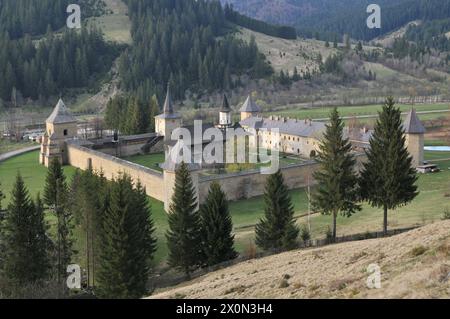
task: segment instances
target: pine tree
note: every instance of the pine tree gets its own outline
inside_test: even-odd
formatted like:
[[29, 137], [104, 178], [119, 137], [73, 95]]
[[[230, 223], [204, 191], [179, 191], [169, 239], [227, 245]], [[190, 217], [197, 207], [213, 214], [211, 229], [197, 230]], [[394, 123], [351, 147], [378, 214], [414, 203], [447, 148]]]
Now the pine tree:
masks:
[[318, 184], [317, 190], [313, 194], [313, 206], [325, 215], [332, 215], [333, 219], [333, 229], [332, 234], [334, 241], [336, 238], [336, 231], [337, 217], [339, 213], [344, 216], [349, 217], [362, 208], [356, 203], [358, 199], [358, 180], [354, 170], [356, 162], [355, 158], [351, 153], [351, 143], [343, 136], [344, 124], [338, 112], [336, 107], [331, 113], [331, 120], [330, 124], [326, 126], [326, 131], [318, 153], [317, 159], [320, 165], [320, 169], [314, 173], [314, 177]]
[[416, 183], [417, 179], [416, 171], [412, 165], [412, 158], [408, 152], [405, 142], [405, 138], [400, 109], [396, 107], [393, 97], [387, 98], [376, 124], [374, 133], [371, 138], [370, 143], [370, 149], [366, 152], [368, 159], [364, 164], [360, 179], [361, 194], [363, 199], [367, 200], [373, 207], [383, 208], [384, 214], [383, 231], [386, 236], [387, 233], [388, 219], [388, 210], [409, 204], [418, 195]]
[[[63, 188], [66, 188], [66, 182], [64, 173], [60, 161], [55, 157], [50, 163], [47, 173], [44, 190], [44, 200], [45, 204], [51, 207], [56, 205], [58, 196], [58, 192], [57, 187], [58, 181], [60, 181]], [[65, 191], [62, 188], [61, 191]]]
[[52, 208], [57, 220], [56, 257], [56, 270], [58, 282], [60, 285], [65, 275], [67, 267], [71, 262], [73, 251], [73, 245], [72, 230], [73, 232], [72, 215], [68, 204], [68, 190], [65, 176], [60, 161], [55, 157], [51, 162], [47, 172], [46, 181], [44, 191], [44, 200], [45, 204]]
[[108, 203], [107, 193], [108, 193], [107, 187], [108, 183], [102, 174], [95, 174], [91, 170], [87, 170], [80, 173], [78, 172], [74, 175], [71, 186], [71, 195], [69, 199], [69, 208], [71, 213], [74, 217], [74, 221], [78, 224], [83, 232], [85, 244], [86, 275], [89, 288], [95, 285], [95, 280], [96, 270], [99, 263], [99, 257], [97, 252], [101, 251], [100, 242], [102, 223], [102, 217], [107, 209]]
[[358, 43], [356, 47], [356, 51], [359, 52], [363, 51], [363, 46], [361, 41], [358, 41]]
[[151, 262], [156, 249], [156, 239], [154, 236], [155, 229], [153, 220], [151, 218], [151, 210], [146, 192], [140, 181], [138, 181], [132, 195], [133, 195], [131, 213], [135, 215], [130, 226], [131, 231], [129, 235], [129, 250], [131, 263], [128, 275], [129, 279], [128, 287], [137, 297], [141, 297], [147, 292], [146, 285], [149, 275]]
[[232, 235], [232, 231], [233, 227], [227, 199], [225, 194], [218, 183], [212, 183], [207, 197], [205, 201], [201, 206], [200, 211], [202, 242], [202, 250], [205, 260], [205, 264], [208, 266], [219, 264], [223, 262], [231, 260], [237, 257], [237, 254], [234, 248], [234, 235]]
[[57, 269], [57, 275], [58, 283], [61, 283], [66, 274], [67, 265], [71, 264], [73, 252], [73, 226], [72, 222], [73, 220], [72, 215], [68, 207], [68, 197], [67, 187], [60, 178], [59, 180], [58, 178], [56, 187], [57, 189], [57, 198], [54, 211], [57, 219], [57, 239], [56, 243]]
[[7, 210], [2, 227], [2, 250], [0, 253], [2, 262], [1, 269], [3, 277], [8, 279], [12, 285], [21, 286], [35, 283], [48, 278], [50, 266], [48, 253], [50, 244], [46, 233], [47, 227], [44, 220], [44, 211], [42, 203], [38, 195], [36, 202], [31, 201], [28, 191], [20, 174], [18, 174], [12, 192], [12, 198]]
[[299, 74], [298, 71], [297, 67], [295, 67], [294, 70], [293, 77], [292, 75], [292, 80], [295, 82], [299, 81], [301, 79]]
[[131, 179], [128, 175], [123, 174], [112, 183], [107, 205], [103, 220], [101, 232], [101, 247], [100, 268], [98, 273], [97, 288], [96, 293], [102, 298], [141, 298], [146, 292], [146, 286], [152, 254], [155, 250], [155, 240], [152, 235], [154, 230], [153, 224], [150, 220], [150, 212], [144, 190], [139, 183], [135, 191]]
[[169, 252], [168, 262], [170, 266], [185, 272], [188, 277], [193, 270], [199, 266], [201, 253], [200, 217], [197, 208], [197, 200], [193, 183], [187, 165], [183, 162], [176, 172], [176, 177], [173, 198], [170, 206], [169, 219], [169, 230], [166, 235], [168, 244]]
[[265, 250], [269, 250], [290, 249], [296, 246], [299, 230], [295, 222], [293, 205], [281, 171], [267, 177], [264, 196], [265, 210], [265, 215], [256, 227], [256, 244], [261, 248]]

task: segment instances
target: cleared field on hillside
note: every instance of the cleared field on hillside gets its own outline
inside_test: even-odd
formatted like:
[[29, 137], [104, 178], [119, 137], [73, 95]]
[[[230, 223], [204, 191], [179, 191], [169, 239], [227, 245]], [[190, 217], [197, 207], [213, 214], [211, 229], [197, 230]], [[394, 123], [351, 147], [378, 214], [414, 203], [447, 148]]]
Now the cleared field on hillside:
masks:
[[276, 71], [285, 70], [288, 70], [291, 75], [295, 67], [297, 67], [298, 71], [315, 70], [318, 66], [316, 59], [320, 53], [324, 61], [329, 56], [338, 51], [334, 49], [325, 47], [325, 43], [326, 42], [308, 39], [304, 40], [300, 39], [294, 40], [290, 40], [273, 37], [246, 29], [240, 28], [239, 37], [246, 41], [250, 41], [251, 37], [254, 36], [258, 45], [259, 50], [264, 54]]
[[106, 15], [99, 17], [89, 19], [88, 25], [94, 24], [102, 30], [104, 34], [106, 40], [122, 43], [130, 44], [132, 42], [130, 30], [131, 28], [131, 22], [128, 16], [128, 9], [126, 5], [123, 1], [119, 0], [102, 0], [107, 4], [106, 10], [108, 11]]

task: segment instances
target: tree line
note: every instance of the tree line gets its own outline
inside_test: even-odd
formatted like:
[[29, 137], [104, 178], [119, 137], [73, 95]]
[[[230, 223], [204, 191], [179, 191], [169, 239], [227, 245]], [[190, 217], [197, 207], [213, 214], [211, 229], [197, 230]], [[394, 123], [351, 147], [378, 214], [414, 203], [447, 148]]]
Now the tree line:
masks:
[[34, 100], [45, 98], [59, 94], [67, 88], [79, 88], [94, 85], [99, 76], [110, 69], [113, 60], [118, 54], [118, 47], [105, 42], [101, 33], [95, 28], [88, 30], [84, 28], [79, 32], [66, 30], [61, 36], [55, 34], [49, 29], [44, 39], [35, 44], [29, 35], [17, 40], [11, 40], [7, 33], [0, 33], [0, 73], [4, 75], [4, 80], [0, 82], [0, 99], [7, 101], [15, 101], [25, 97]]
[[132, 26], [133, 45], [120, 58], [120, 72], [123, 84], [126, 89], [148, 100], [155, 94], [159, 97], [165, 96], [165, 82], [172, 81], [172, 91], [175, 98], [184, 98], [186, 91], [193, 93], [203, 93], [215, 90], [231, 90], [238, 82], [238, 77], [245, 74], [255, 78], [259, 78], [272, 74], [272, 69], [265, 60], [265, 56], [260, 53], [254, 40], [248, 43], [238, 39], [231, 35], [229, 26], [220, 3], [216, 1], [195, 0], [158, 0], [154, 1], [132, 0], [127, 0]]
[[278, 26], [270, 24], [266, 22], [254, 19], [241, 14], [233, 9], [233, 5], [226, 3], [224, 10], [226, 19], [238, 25], [251, 30], [265, 34], [270, 36], [282, 38], [287, 39], [297, 39], [297, 32], [295, 28], [287, 26]]
[[295, 24], [298, 30], [299, 34], [312, 38], [315, 34], [319, 35], [320, 39], [332, 41], [336, 35], [341, 35], [348, 34], [353, 38], [368, 41], [402, 27], [411, 21], [420, 20], [428, 21], [438, 19], [447, 19], [450, 8], [450, 0], [431, 0], [427, 1], [417, 0], [402, 1], [380, 0], [376, 3], [382, 8], [382, 20], [381, 29], [370, 29], [366, 27], [368, 15], [365, 10], [370, 1], [346, 1], [345, 3], [324, 0], [319, 2], [324, 9], [316, 11], [319, 13], [298, 20]]
[[108, 101], [105, 113], [104, 121], [106, 128], [117, 131], [126, 135], [131, 135], [155, 132], [155, 126], [154, 117], [160, 114], [160, 109], [157, 97], [154, 95], [149, 99], [148, 104], [138, 98], [127, 95], [117, 96]]
[[53, 30], [57, 30], [63, 26], [67, 18], [66, 8], [69, 4], [74, 2], [70, 0], [44, 0], [40, 1], [28, 0], [4, 0], [0, 2], [0, 33], [8, 32], [10, 39], [17, 39], [22, 37], [27, 34], [33, 36], [44, 34], [49, 27]]

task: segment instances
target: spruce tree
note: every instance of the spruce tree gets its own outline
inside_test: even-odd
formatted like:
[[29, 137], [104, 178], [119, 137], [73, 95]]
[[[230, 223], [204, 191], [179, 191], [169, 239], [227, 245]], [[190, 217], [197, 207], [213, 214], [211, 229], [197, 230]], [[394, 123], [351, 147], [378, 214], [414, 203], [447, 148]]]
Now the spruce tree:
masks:
[[128, 284], [129, 290], [133, 292], [138, 297], [142, 296], [147, 292], [146, 285], [149, 276], [151, 263], [154, 254], [156, 250], [156, 239], [154, 236], [155, 229], [153, 220], [151, 218], [151, 210], [146, 192], [140, 181], [138, 181], [132, 195], [132, 206], [130, 211], [134, 216], [130, 223], [129, 246], [130, 260], [131, 260], [129, 272], [125, 275], [129, 276]]
[[20, 174], [18, 174], [13, 188], [11, 200], [4, 219], [2, 227], [2, 250], [0, 253], [2, 262], [1, 269], [3, 277], [8, 279], [12, 285], [21, 286], [35, 283], [48, 278], [50, 266], [49, 259], [49, 249], [50, 243], [46, 233], [47, 229], [44, 219], [44, 211], [42, 203], [38, 195], [36, 202], [31, 201], [28, 191]]
[[57, 231], [56, 250], [57, 262], [56, 267], [58, 283], [62, 283], [63, 279], [66, 275], [67, 271], [67, 266], [71, 264], [72, 256], [74, 252], [73, 247], [73, 233], [72, 235], [73, 227], [73, 218], [68, 206], [67, 189], [60, 178], [57, 182], [57, 198], [54, 211], [57, 219]]
[[355, 158], [351, 153], [351, 144], [347, 138], [343, 136], [344, 124], [336, 108], [331, 112], [331, 120], [330, 124], [326, 126], [326, 130], [318, 154], [317, 160], [320, 165], [320, 169], [314, 173], [314, 177], [318, 184], [317, 188], [312, 197], [312, 202], [315, 209], [320, 210], [323, 215], [332, 215], [333, 219], [333, 227], [332, 234], [333, 240], [336, 240], [336, 231], [337, 217], [339, 213], [344, 216], [349, 217], [362, 208], [357, 204], [358, 196], [358, 181], [357, 176], [354, 170], [356, 162]]
[[364, 164], [360, 179], [361, 194], [363, 199], [367, 200], [373, 207], [382, 208], [384, 213], [383, 230], [384, 234], [387, 235], [388, 217], [388, 210], [397, 208], [408, 204], [418, 195], [416, 183], [417, 179], [416, 172], [412, 164], [412, 158], [408, 152], [406, 145], [404, 131], [400, 109], [395, 106], [394, 98], [388, 97], [381, 112], [375, 126], [375, 130], [370, 140], [370, 149], [366, 152], [368, 159]]
[[279, 169], [278, 172], [268, 177], [266, 182], [264, 195], [265, 215], [256, 227], [256, 244], [261, 248], [265, 250], [270, 250], [291, 249], [296, 247], [299, 230], [295, 222], [293, 205], [281, 171]]
[[153, 236], [154, 229], [153, 223], [150, 219], [150, 210], [146, 197], [144, 198], [145, 191], [138, 182], [137, 189], [133, 189], [132, 179], [124, 173], [111, 183], [110, 193], [107, 197], [106, 211], [103, 215], [103, 221], [101, 231], [101, 243], [100, 268], [98, 274], [96, 294], [102, 298], [139, 298], [145, 295], [151, 258], [155, 250], [155, 240]]
[[232, 235], [233, 226], [226, 195], [222, 190], [219, 184], [215, 182], [212, 183], [207, 197], [205, 201], [201, 206], [200, 211], [202, 242], [202, 251], [206, 266], [214, 265], [237, 258], [237, 254], [234, 248], [234, 235]]
[[47, 173], [44, 191], [44, 201], [53, 211], [57, 219], [56, 242], [56, 271], [58, 283], [61, 284], [62, 280], [65, 276], [67, 267], [71, 262], [73, 251], [73, 243], [72, 232], [73, 228], [72, 221], [72, 215], [69, 208], [68, 191], [66, 180], [60, 161], [55, 157], [51, 162]]
[[182, 271], [189, 277], [190, 273], [200, 265], [201, 249], [200, 218], [197, 208], [197, 200], [193, 183], [187, 165], [183, 162], [176, 171], [176, 177], [174, 191], [170, 207], [169, 216], [169, 229], [166, 235], [168, 244], [169, 252], [168, 262], [170, 266]]
[[62, 187], [66, 188], [66, 181], [64, 173], [60, 161], [55, 157], [50, 163], [47, 173], [44, 190], [44, 203], [50, 207], [55, 206], [57, 202], [58, 195], [57, 186], [59, 180], [61, 183]]

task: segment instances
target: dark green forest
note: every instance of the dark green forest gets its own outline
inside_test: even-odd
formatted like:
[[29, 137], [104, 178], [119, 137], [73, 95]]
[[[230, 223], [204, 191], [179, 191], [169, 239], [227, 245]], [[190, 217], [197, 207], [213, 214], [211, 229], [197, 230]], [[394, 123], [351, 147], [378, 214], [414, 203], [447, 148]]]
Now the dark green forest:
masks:
[[37, 1], [33, 0], [2, 0], [0, 3], [0, 33], [8, 32], [10, 39], [22, 38], [25, 34], [34, 35], [44, 34], [49, 26], [53, 30], [61, 28], [64, 24], [66, 20], [66, 9], [68, 4], [78, 2], [70, 0], [41, 0]]
[[416, 42], [419, 46], [436, 49], [440, 51], [450, 51], [450, 41], [445, 34], [450, 31], [450, 19], [444, 19], [438, 20], [428, 21], [422, 24], [417, 26], [413, 26], [409, 27], [406, 33], [405, 38], [410, 41]]
[[224, 8], [225, 12], [226, 19], [236, 24], [245, 28], [271, 36], [288, 39], [297, 39], [297, 33], [295, 28], [286, 26], [278, 26], [274, 25], [258, 20], [245, 16], [234, 10], [232, 6], [227, 3]]
[[120, 71], [125, 89], [136, 93], [140, 100], [148, 101], [155, 92], [160, 98], [164, 95], [167, 82], [172, 81], [172, 93], [175, 98], [183, 98], [187, 90], [198, 93], [204, 93], [215, 90], [228, 90], [236, 86], [237, 76], [247, 74], [254, 78], [260, 78], [272, 74], [272, 69], [267, 63], [264, 56], [259, 52], [255, 41], [248, 43], [231, 36], [232, 26], [226, 19], [224, 11], [218, 1], [192, 0], [157, 0], [153, 1], [137, 0], [126, 0], [132, 22], [132, 35], [134, 44], [120, 58]]
[[[240, 13], [261, 19], [268, 22], [294, 26], [298, 29], [298, 34], [309, 38], [318, 37], [323, 40], [333, 41], [336, 36], [342, 36], [347, 33], [353, 38], [361, 40], [369, 40], [397, 29], [414, 20], [427, 20], [450, 18], [450, 0], [380, 0], [376, 1], [368, 0], [280, 0], [275, 3], [273, 0], [256, 0], [252, 1], [230, 0], [220, 0], [224, 3], [231, 3]], [[375, 3], [381, 7], [382, 23], [381, 29], [370, 29], [366, 27], [366, 21], [369, 15], [366, 11], [367, 5]]]
[[118, 48], [105, 43], [100, 32], [94, 29], [88, 30], [84, 28], [79, 32], [66, 30], [61, 36], [49, 32], [43, 40], [36, 45], [28, 35], [18, 40], [11, 40], [6, 33], [0, 34], [0, 74], [3, 74], [3, 79], [0, 83], [0, 98], [6, 101], [16, 100], [20, 97], [33, 99], [44, 98], [59, 94], [66, 88], [79, 88], [93, 85], [96, 79], [93, 75], [102, 73], [110, 69], [113, 60], [118, 54]]
[[421, 20], [443, 19], [450, 16], [450, 0], [398, 0], [394, 1], [384, 0], [380, 0], [376, 2], [381, 7], [382, 21], [381, 29], [370, 29], [366, 27], [366, 21], [369, 14], [366, 13], [366, 6], [374, 1], [364, 1], [344, 0], [348, 2], [348, 8], [342, 8], [338, 7], [335, 11], [330, 3], [329, 10], [311, 16], [311, 17], [303, 19], [296, 24], [301, 34], [312, 37], [318, 32], [321, 38], [331, 40], [337, 34], [341, 35], [348, 34], [353, 38], [363, 40], [370, 40], [378, 36], [386, 34], [405, 25], [409, 22], [420, 19]]

